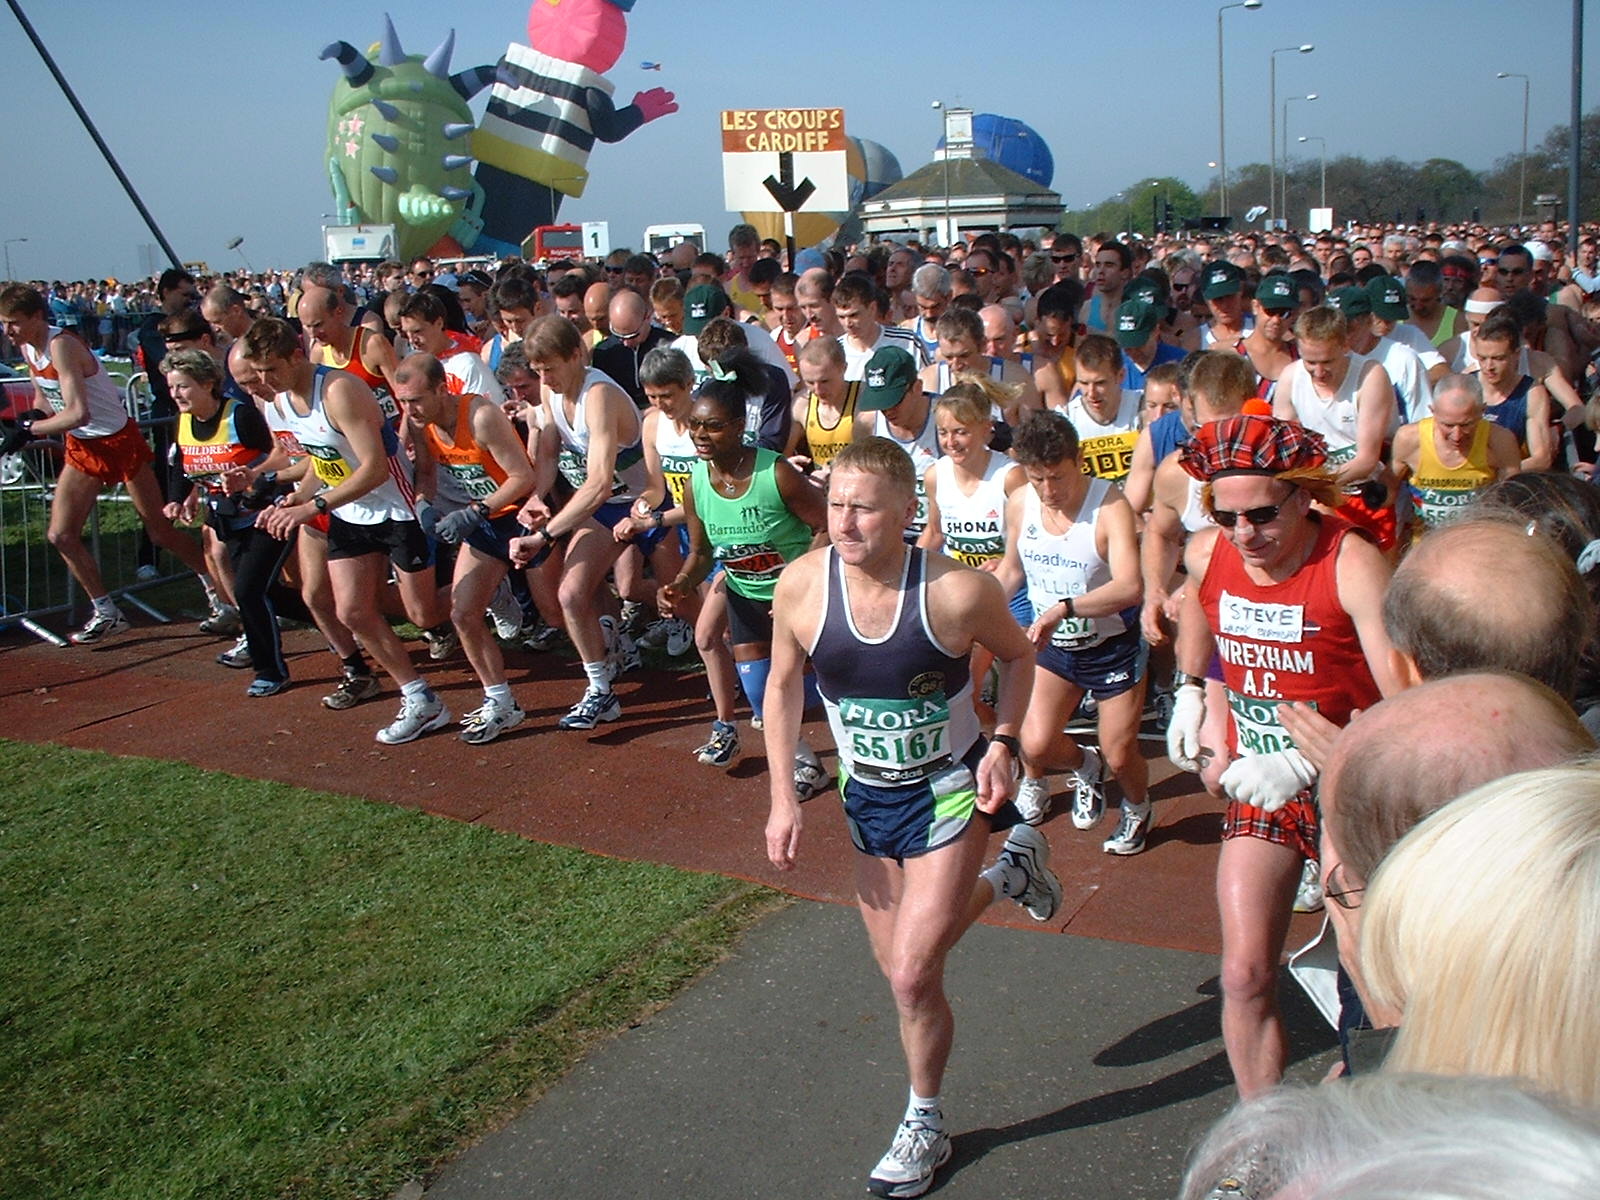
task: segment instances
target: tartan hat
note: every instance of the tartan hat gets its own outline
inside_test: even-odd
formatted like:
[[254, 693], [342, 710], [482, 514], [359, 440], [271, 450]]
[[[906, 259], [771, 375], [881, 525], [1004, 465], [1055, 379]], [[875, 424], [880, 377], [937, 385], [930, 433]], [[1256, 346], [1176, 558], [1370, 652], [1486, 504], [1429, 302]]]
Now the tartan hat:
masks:
[[1296, 423], [1263, 416], [1239, 415], [1199, 426], [1191, 442], [1181, 448], [1180, 466], [1194, 478], [1206, 482], [1227, 474], [1257, 474], [1275, 476], [1285, 472], [1318, 469], [1326, 464], [1327, 454], [1323, 437]]

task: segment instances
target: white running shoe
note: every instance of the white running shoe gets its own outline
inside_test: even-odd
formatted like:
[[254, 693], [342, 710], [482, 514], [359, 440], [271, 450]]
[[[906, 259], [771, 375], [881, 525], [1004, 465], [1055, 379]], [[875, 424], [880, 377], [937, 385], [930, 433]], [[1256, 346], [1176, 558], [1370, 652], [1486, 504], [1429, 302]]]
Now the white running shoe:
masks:
[[697, 761], [705, 765], [728, 767], [739, 754], [740, 746], [737, 728], [733, 724], [714, 721], [708, 741], [696, 749], [695, 754]]
[[598, 692], [591, 689], [586, 691], [579, 701], [558, 723], [558, 728], [565, 730], [587, 730], [595, 728], [598, 724], [616, 721], [620, 716], [622, 711], [619, 699], [612, 691]]
[[1119, 856], [1133, 856], [1144, 850], [1151, 823], [1153, 808], [1148, 801], [1138, 809], [1126, 805], [1122, 807], [1119, 822], [1112, 836], [1103, 842], [1103, 852]]
[[236, 669], [248, 668], [252, 666], [247, 636], [241, 634], [231, 648], [217, 655], [215, 661], [223, 666]]
[[87, 623], [79, 630], [71, 634], [69, 640], [73, 643], [79, 645], [93, 644], [112, 636], [126, 632], [131, 626], [121, 610], [114, 608], [110, 614], [93, 613]]
[[1062, 888], [1058, 878], [1049, 868], [1050, 847], [1043, 833], [1028, 824], [1012, 827], [997, 860], [1021, 871], [1026, 879], [1023, 889], [1011, 898], [1024, 908], [1035, 921], [1049, 921], [1058, 911], [1062, 897]]
[[461, 741], [470, 744], [483, 744], [495, 740], [502, 732], [514, 728], [524, 720], [526, 714], [513, 700], [509, 706], [504, 706], [493, 700], [486, 699], [484, 704], [476, 709], [469, 720], [462, 723], [464, 727], [459, 736]]
[[512, 590], [509, 579], [502, 579], [491, 599], [487, 610], [497, 637], [505, 641], [512, 641], [520, 636], [523, 626], [523, 611]]
[[1321, 879], [1319, 862], [1314, 859], [1307, 859], [1304, 863], [1293, 909], [1297, 913], [1311, 913], [1324, 909], [1325, 899], [1323, 885]]
[[234, 606], [219, 601], [213, 605], [210, 615], [198, 624], [198, 631], [205, 634], [221, 637], [226, 636], [236, 636], [242, 631], [242, 623], [238, 609]]
[[1019, 783], [1014, 803], [1026, 823], [1031, 826], [1036, 826], [1042, 823], [1051, 808], [1051, 790], [1046, 776], [1035, 779], [1023, 777]]
[[823, 792], [828, 786], [829, 778], [826, 771], [815, 754], [804, 742], [799, 742], [796, 749], [793, 764], [793, 780], [798, 799], [803, 802]]
[[931, 1186], [936, 1170], [948, 1161], [952, 1153], [951, 1141], [945, 1131], [909, 1117], [899, 1125], [888, 1151], [874, 1168], [868, 1181], [868, 1192], [879, 1197], [904, 1198], [921, 1196]]
[[1105, 807], [1104, 782], [1105, 767], [1100, 755], [1093, 747], [1084, 747], [1084, 763], [1068, 773], [1068, 781], [1073, 793], [1071, 816], [1073, 825], [1081, 831], [1095, 827], [1103, 819]]
[[427, 732], [438, 728], [449, 722], [451, 715], [449, 709], [438, 696], [430, 692], [418, 697], [404, 697], [395, 721], [377, 732], [376, 741], [389, 745], [396, 745], [410, 742]]

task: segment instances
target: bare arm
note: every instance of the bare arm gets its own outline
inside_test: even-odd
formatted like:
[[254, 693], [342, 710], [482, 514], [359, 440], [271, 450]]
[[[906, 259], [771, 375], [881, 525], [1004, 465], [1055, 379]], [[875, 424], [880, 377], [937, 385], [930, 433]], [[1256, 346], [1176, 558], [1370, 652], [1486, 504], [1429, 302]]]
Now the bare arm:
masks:
[[927, 506], [927, 522], [917, 541], [917, 545], [923, 549], [935, 552], [942, 552], [945, 543], [940, 512], [936, 499], [936, 471], [934, 466], [930, 466], [924, 473], [924, 484]]
[[1156, 470], [1158, 465], [1155, 460], [1153, 441], [1148, 427], [1139, 431], [1124, 489], [1125, 494], [1135, 514], [1144, 515], [1151, 507]]
[[1371, 363], [1364, 366], [1357, 393], [1356, 450], [1354, 457], [1336, 474], [1340, 483], [1356, 483], [1370, 478], [1381, 466], [1383, 444], [1395, 420], [1396, 404], [1394, 390], [1387, 372], [1379, 364]]
[[1207, 530], [1195, 535], [1188, 541], [1184, 556], [1191, 583], [1185, 589], [1179, 616], [1175, 647], [1176, 667], [1180, 672], [1198, 677], [1205, 675], [1215, 652], [1215, 641], [1199, 597], [1200, 586], [1205, 576], [1219, 533]]
[[1503, 427], [1491, 422], [1488, 450], [1489, 464], [1495, 471], [1497, 480], [1508, 478], [1522, 470], [1521, 450], [1515, 435]]
[[1178, 465], [1175, 457], [1170, 457], [1153, 471], [1153, 501], [1147, 515], [1140, 547], [1140, 560], [1144, 599], [1141, 611], [1141, 629], [1149, 644], [1158, 645], [1167, 642], [1167, 634], [1162, 624], [1163, 610], [1169, 597], [1168, 586], [1182, 555], [1185, 533], [1181, 518], [1181, 505], [1187, 493], [1187, 476]]
[[63, 406], [59, 413], [52, 412], [51, 407], [45, 400], [41, 389], [35, 384], [38, 408], [52, 414], [34, 423], [31, 430], [36, 437], [45, 437], [68, 433], [88, 423], [90, 419], [84, 380], [105, 367], [97, 364], [85, 343], [78, 336], [62, 332], [49, 342], [49, 353], [57, 372]]
[[506, 479], [483, 502], [491, 512], [520, 502], [532, 492], [534, 469], [513, 424], [500, 407], [490, 399], [480, 397], [472, 407], [473, 434], [478, 444], [487, 450], [506, 475]]
[[1526, 442], [1528, 454], [1522, 461], [1522, 470], [1544, 470], [1550, 468], [1554, 460], [1556, 446], [1550, 427], [1550, 396], [1546, 388], [1536, 382], [1527, 392]]
[[[792, 759], [798, 740], [803, 707], [803, 675], [807, 654], [800, 639], [809, 630], [798, 627], [814, 614], [823, 553], [814, 550], [791, 564], [779, 575], [772, 608], [773, 626], [770, 669], [764, 701], [763, 736], [769, 763], [787, 763]], [[765, 838], [768, 859], [781, 871], [793, 870], [797, 859], [803, 822], [792, 773], [786, 769], [769, 771], [770, 806]]]

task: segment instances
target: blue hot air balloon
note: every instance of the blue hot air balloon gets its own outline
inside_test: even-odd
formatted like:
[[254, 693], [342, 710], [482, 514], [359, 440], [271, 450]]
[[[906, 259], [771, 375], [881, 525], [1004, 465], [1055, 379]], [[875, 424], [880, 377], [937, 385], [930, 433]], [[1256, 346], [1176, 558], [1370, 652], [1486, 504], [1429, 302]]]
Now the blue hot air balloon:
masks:
[[861, 200], [869, 200], [875, 195], [903, 178], [903, 172], [897, 159], [892, 152], [879, 143], [868, 139], [854, 138], [863, 155], [865, 169]]
[[[1046, 188], [1050, 187], [1054, 169], [1053, 156], [1047, 144], [1037, 131], [1018, 119], [987, 113], [974, 114], [972, 122], [974, 147], [984, 156]], [[937, 145], [942, 150], [945, 141], [941, 136]]]

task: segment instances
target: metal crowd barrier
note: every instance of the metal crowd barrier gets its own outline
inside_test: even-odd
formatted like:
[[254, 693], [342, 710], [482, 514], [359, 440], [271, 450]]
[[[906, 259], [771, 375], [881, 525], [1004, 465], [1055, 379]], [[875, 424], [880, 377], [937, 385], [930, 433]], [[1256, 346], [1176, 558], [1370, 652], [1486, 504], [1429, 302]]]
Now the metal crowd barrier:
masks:
[[[83, 599], [63, 560], [47, 541], [48, 516], [62, 454], [62, 442], [53, 438], [0, 459], [0, 630], [15, 625], [40, 639], [65, 648], [67, 640], [41, 623], [42, 618], [73, 614]], [[101, 491], [84, 532], [112, 597], [163, 624], [172, 620], [140, 593], [183, 579], [189, 572], [160, 551], [153, 567], [140, 574], [139, 545], [144, 531], [123, 485]], [[154, 417], [146, 374], [129, 370], [123, 388], [124, 405], [155, 448], [160, 442], [152, 433], [171, 427], [172, 419]], [[102, 359], [102, 368], [121, 375], [130, 360]], [[156, 470], [165, 471], [165, 463], [157, 462]]]

